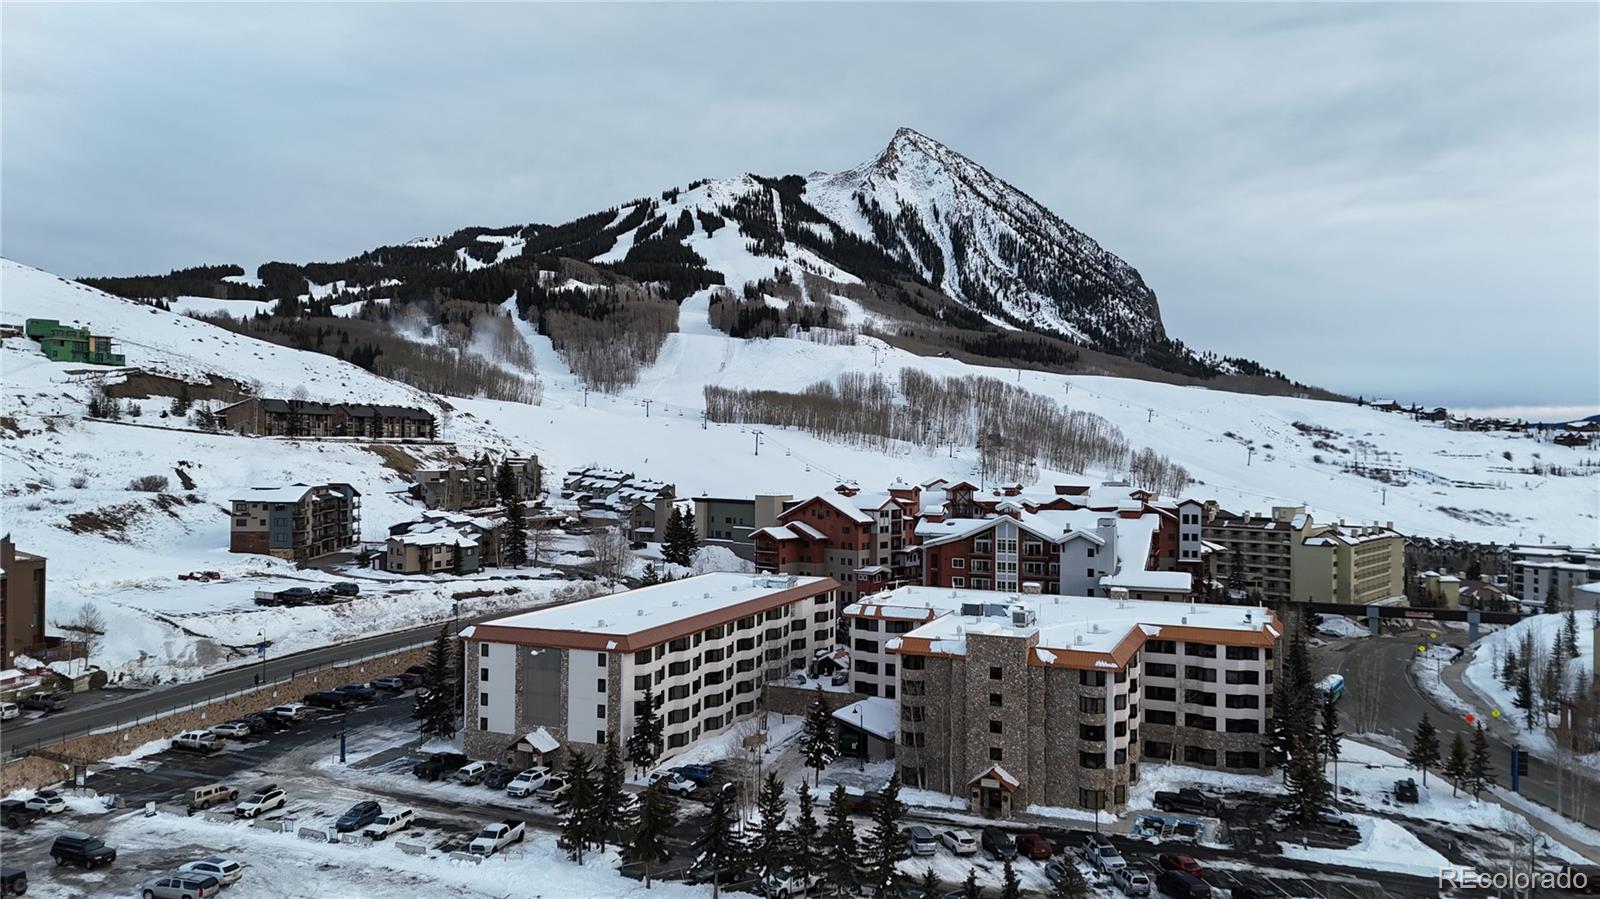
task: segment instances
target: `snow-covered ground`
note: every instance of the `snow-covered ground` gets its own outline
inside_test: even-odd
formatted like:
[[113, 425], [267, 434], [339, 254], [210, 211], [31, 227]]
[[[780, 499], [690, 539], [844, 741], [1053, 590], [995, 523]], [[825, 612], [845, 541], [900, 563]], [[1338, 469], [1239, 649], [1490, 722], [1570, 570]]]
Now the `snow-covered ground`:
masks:
[[[1543, 716], [1539, 716], [1540, 724], [1528, 729], [1522, 711], [1515, 707], [1515, 686], [1508, 688], [1500, 683], [1500, 668], [1507, 652], [1520, 653], [1524, 637], [1532, 634], [1538, 659], [1548, 658], [1556, 636], [1565, 628], [1566, 618], [1561, 614], [1544, 614], [1530, 617], [1485, 637], [1467, 651], [1471, 654], [1464, 673], [1465, 683], [1480, 695], [1490, 707], [1501, 712], [1501, 718], [1519, 729], [1522, 743], [1541, 753], [1551, 753], [1555, 746], [1543, 724]], [[1577, 682], [1581, 676], [1593, 676], [1588, 663], [1594, 656], [1594, 624], [1589, 612], [1577, 612], [1577, 656], [1569, 661], [1567, 673], [1569, 684]], [[1538, 684], [1541, 667], [1534, 671], [1534, 683]], [[1600, 765], [1600, 752], [1591, 757]]]
[[1307, 848], [1293, 842], [1281, 843], [1284, 855], [1289, 858], [1357, 868], [1368, 867], [1379, 870], [1410, 874], [1420, 877], [1436, 877], [1441, 869], [1451, 866], [1449, 860], [1420, 842], [1414, 835], [1395, 822], [1365, 815], [1348, 815], [1362, 835], [1358, 845], [1345, 849]]

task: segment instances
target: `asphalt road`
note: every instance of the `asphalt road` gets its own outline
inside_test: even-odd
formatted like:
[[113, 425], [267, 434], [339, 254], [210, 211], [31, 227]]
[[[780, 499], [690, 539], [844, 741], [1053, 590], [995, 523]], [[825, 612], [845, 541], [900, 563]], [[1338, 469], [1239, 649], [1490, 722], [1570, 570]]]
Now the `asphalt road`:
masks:
[[[1376, 709], [1376, 732], [1393, 736], [1409, 747], [1422, 713], [1426, 710], [1440, 735], [1441, 753], [1447, 753], [1454, 736], [1459, 733], [1469, 745], [1474, 731], [1455, 711], [1439, 708], [1426, 693], [1417, 687], [1408, 672], [1418, 641], [1415, 635], [1390, 635], [1340, 642], [1317, 651], [1318, 674], [1339, 673], [1346, 677], [1346, 701], [1351, 700], [1356, 679], [1375, 679], [1381, 688]], [[1557, 807], [1558, 788], [1551, 768], [1534, 758], [1529, 773], [1520, 780], [1520, 794], [1552, 809]], [[1499, 786], [1510, 786], [1510, 746], [1492, 731], [1486, 731]], [[1600, 804], [1592, 803], [1582, 816], [1583, 823], [1600, 829]], [[1434, 771], [1429, 780], [1443, 777]]]
[[[253, 662], [218, 672], [198, 680], [171, 686], [121, 694], [117, 699], [78, 707], [69, 699], [68, 709], [36, 718], [15, 720], [0, 728], [0, 752], [8, 755], [20, 750], [48, 744], [98, 729], [131, 722], [143, 717], [254, 686], [259, 676], [262, 682], [287, 680], [299, 671], [429, 643], [437, 636], [440, 622], [274, 658], [270, 648], [264, 663]], [[514, 614], [519, 610], [502, 610], [495, 613], [458, 620], [461, 626]], [[299, 697], [285, 697], [286, 702]]]

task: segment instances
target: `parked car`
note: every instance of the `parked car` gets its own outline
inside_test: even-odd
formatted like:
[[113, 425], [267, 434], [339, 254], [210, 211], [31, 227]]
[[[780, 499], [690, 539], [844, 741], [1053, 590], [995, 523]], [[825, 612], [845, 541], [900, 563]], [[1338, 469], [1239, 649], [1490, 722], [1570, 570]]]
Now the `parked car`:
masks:
[[67, 810], [64, 798], [58, 791], [49, 789], [37, 791], [34, 796], [24, 801], [27, 807], [45, 814], [55, 814]]
[[186, 795], [188, 808], [202, 810], [223, 802], [233, 802], [238, 800], [238, 789], [221, 783], [216, 783], [189, 789]]
[[664, 770], [656, 770], [649, 775], [648, 783], [652, 786], [659, 784], [669, 792], [680, 795], [688, 795], [696, 789], [696, 784], [674, 771]]
[[140, 895], [145, 899], [208, 899], [219, 894], [223, 886], [219, 879], [208, 874], [192, 873], [173, 873], [146, 880], [141, 884]]
[[1415, 804], [1419, 802], [1419, 790], [1414, 778], [1405, 778], [1394, 782], [1394, 794], [1397, 801], [1410, 804]]
[[377, 690], [366, 684], [346, 684], [335, 688], [334, 692], [341, 693], [361, 701], [370, 701], [377, 698]]
[[1044, 873], [1047, 880], [1051, 885], [1058, 885], [1067, 877], [1066, 873], [1069, 868], [1076, 872], [1078, 870], [1074, 861], [1069, 856], [1063, 856], [1045, 864]]
[[253, 733], [260, 734], [281, 731], [289, 725], [289, 721], [269, 711], [265, 712], [252, 713], [244, 716], [243, 720], [251, 726]]
[[216, 725], [210, 728], [210, 732], [219, 737], [235, 739], [243, 739], [251, 736], [253, 729], [249, 722], [242, 720], [235, 720]]
[[403, 674], [409, 674], [419, 678], [423, 678], [427, 676], [429, 670], [426, 665], [417, 664], [408, 667]]
[[1126, 863], [1120, 853], [1103, 834], [1087, 834], [1080, 852], [1090, 865], [1103, 873], [1109, 873], [1116, 868], [1125, 867]]
[[354, 700], [347, 694], [334, 691], [315, 691], [304, 696], [303, 701], [306, 705], [321, 708], [336, 710], [346, 709]]
[[677, 766], [671, 770], [698, 785], [710, 784], [716, 775], [714, 770], [710, 765], [691, 765]]
[[50, 854], [58, 865], [75, 865], [88, 869], [109, 864], [115, 861], [117, 854], [115, 849], [107, 846], [98, 838], [80, 831], [67, 831], [58, 836], [51, 847]]
[[22, 709], [19, 705], [13, 702], [0, 702], [0, 721], [11, 720], [20, 717]]
[[306, 587], [292, 587], [278, 592], [278, 596], [285, 601], [291, 603], [307, 600], [314, 595], [314, 590]]
[[543, 766], [537, 766], [525, 770], [515, 775], [511, 781], [504, 788], [508, 795], [515, 798], [524, 798], [530, 795], [540, 787], [551, 775], [550, 768]]
[[912, 825], [903, 829], [908, 848], [912, 855], [921, 856], [930, 856], [936, 853], [938, 841], [931, 829], [922, 825]]
[[1194, 788], [1184, 788], [1176, 791], [1156, 791], [1153, 798], [1153, 804], [1157, 809], [1165, 811], [1216, 817], [1221, 811], [1221, 801], [1205, 794]]
[[470, 786], [479, 784], [490, 770], [491, 763], [484, 761], [473, 761], [458, 769], [452, 778], [464, 785]]
[[817, 871], [802, 871], [787, 866], [768, 875], [760, 884], [762, 894], [772, 899], [788, 899], [792, 896], [804, 895], [819, 886], [823, 881], [823, 875]]
[[1151, 895], [1152, 881], [1150, 877], [1141, 870], [1130, 866], [1125, 866], [1113, 870], [1110, 875], [1113, 883], [1124, 895], [1132, 897], [1141, 897]]
[[219, 856], [213, 856], [185, 863], [178, 868], [178, 872], [203, 874], [218, 878], [223, 885], [227, 886], [236, 882], [242, 877], [243, 867], [240, 863], [230, 858]]
[[363, 834], [374, 840], [381, 840], [392, 834], [402, 831], [414, 823], [414, 812], [409, 808], [393, 812], [381, 813], [363, 829]]
[[524, 835], [524, 822], [513, 820], [506, 820], [486, 825], [468, 845], [468, 852], [486, 856], [491, 855], [510, 845], [522, 842]]
[[45, 812], [31, 808], [22, 800], [7, 799], [0, 802], [0, 822], [6, 829], [17, 830], [25, 828], [44, 816]]
[[448, 752], [434, 754], [427, 759], [415, 764], [412, 769], [413, 775], [420, 779], [432, 781], [436, 781], [455, 772], [468, 761], [466, 756], [459, 753]]
[[1209, 885], [1195, 876], [1180, 870], [1173, 869], [1162, 872], [1156, 884], [1161, 894], [1179, 899], [1207, 899], [1212, 894]]
[[957, 855], [971, 855], [977, 853], [979, 846], [978, 841], [968, 832], [964, 830], [949, 829], [940, 833], [940, 842], [953, 853]]
[[182, 732], [173, 738], [170, 745], [172, 749], [205, 754], [213, 753], [221, 750], [224, 746], [224, 742], [221, 737], [208, 731], [193, 730]]
[[555, 776], [546, 780], [535, 792], [536, 799], [547, 802], [554, 802], [567, 793], [570, 787], [564, 777]]
[[235, 816], [239, 818], [254, 818], [273, 810], [282, 808], [286, 803], [286, 794], [274, 785], [269, 785], [248, 796], [245, 800], [238, 803], [235, 808]]
[[66, 697], [46, 691], [40, 691], [32, 694], [22, 700], [20, 704], [22, 709], [38, 710], [48, 713], [62, 710], [66, 707], [67, 701]]
[[368, 800], [357, 803], [336, 820], [335, 829], [341, 833], [361, 830], [374, 821], [383, 812], [378, 801]]
[[281, 720], [289, 722], [297, 721], [307, 716], [310, 710], [307, 706], [299, 703], [288, 703], [273, 707], [269, 712]]
[[23, 869], [12, 867], [0, 867], [0, 897], [6, 896], [19, 895], [26, 893], [28, 886], [27, 872]]
[[499, 765], [492, 765], [490, 771], [482, 778], [482, 785], [489, 789], [496, 790], [503, 790], [514, 778], [518, 772]]
[[1157, 864], [1163, 870], [1180, 870], [1198, 877], [1203, 876], [1203, 870], [1196, 860], [1190, 856], [1178, 853], [1162, 853], [1157, 856]]
[[373, 679], [370, 684], [373, 688], [387, 692], [393, 693], [403, 691], [407, 686], [403, 678], [396, 676], [385, 676]]
[[1014, 838], [998, 828], [992, 827], [984, 827], [980, 835], [980, 842], [982, 850], [997, 861], [1003, 861], [1015, 859], [1018, 854]]
[[353, 597], [359, 595], [360, 591], [359, 585], [353, 582], [337, 582], [326, 589], [335, 595], [345, 597]]
[[1015, 845], [1018, 853], [1030, 859], [1038, 861], [1049, 860], [1053, 855], [1053, 847], [1050, 841], [1038, 833], [1025, 833], [1018, 835], [1015, 839]]
[[404, 683], [406, 688], [414, 688], [420, 686], [423, 680], [422, 675], [407, 671], [395, 676]]

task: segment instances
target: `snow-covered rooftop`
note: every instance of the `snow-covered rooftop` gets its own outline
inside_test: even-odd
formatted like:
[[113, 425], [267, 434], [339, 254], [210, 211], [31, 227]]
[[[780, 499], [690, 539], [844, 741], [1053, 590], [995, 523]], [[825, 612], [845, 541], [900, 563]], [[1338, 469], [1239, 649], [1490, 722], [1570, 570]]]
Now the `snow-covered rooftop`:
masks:
[[869, 697], [834, 711], [833, 716], [836, 720], [859, 728], [886, 741], [894, 742], [898, 717], [896, 702], [892, 699], [877, 697]]

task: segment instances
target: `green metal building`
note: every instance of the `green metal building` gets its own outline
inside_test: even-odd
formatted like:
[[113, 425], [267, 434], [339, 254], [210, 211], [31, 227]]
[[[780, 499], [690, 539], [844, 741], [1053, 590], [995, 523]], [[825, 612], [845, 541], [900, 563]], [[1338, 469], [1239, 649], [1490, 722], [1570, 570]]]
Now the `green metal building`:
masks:
[[88, 329], [66, 326], [55, 320], [29, 318], [25, 324], [25, 332], [28, 337], [39, 342], [46, 356], [53, 361], [90, 364], [121, 366], [126, 364], [124, 355], [113, 351], [113, 339], [106, 336], [93, 335]]

